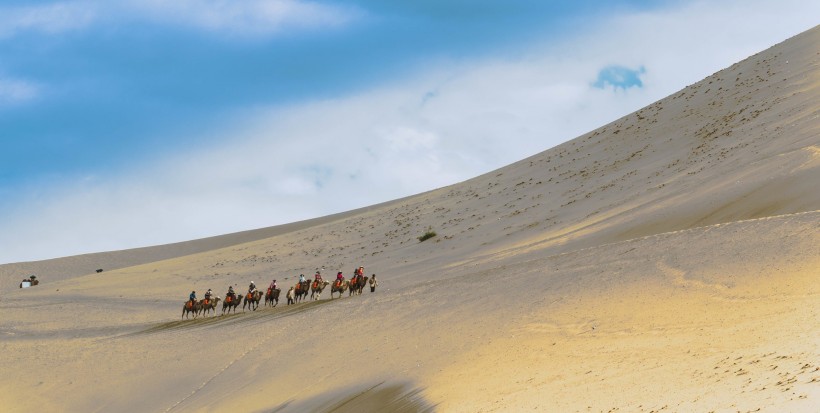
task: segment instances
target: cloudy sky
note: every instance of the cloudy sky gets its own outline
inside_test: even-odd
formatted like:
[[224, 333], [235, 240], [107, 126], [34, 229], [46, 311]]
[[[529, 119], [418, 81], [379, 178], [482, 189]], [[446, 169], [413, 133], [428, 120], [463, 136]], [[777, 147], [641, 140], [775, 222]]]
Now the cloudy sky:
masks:
[[608, 123], [819, 23], [820, 3], [793, 0], [661, 1], [637, 0], [566, 1], [530, 0], [121, 0], [35, 1], [5, 0], [0, 4], [0, 264], [173, 242], [290, 222], [360, 207], [455, 183], [542, 151]]

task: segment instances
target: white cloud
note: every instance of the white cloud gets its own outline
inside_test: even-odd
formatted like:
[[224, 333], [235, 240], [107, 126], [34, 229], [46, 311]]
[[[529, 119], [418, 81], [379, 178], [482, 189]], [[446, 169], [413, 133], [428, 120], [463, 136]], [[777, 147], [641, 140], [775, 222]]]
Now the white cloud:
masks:
[[32, 82], [16, 79], [0, 77], [0, 106], [25, 102], [35, 99], [40, 94], [40, 87]]
[[277, 34], [294, 29], [317, 29], [343, 26], [360, 17], [361, 11], [351, 7], [343, 7], [302, 0], [255, 0], [239, 1], [217, 0], [129, 0], [118, 2], [103, 0], [88, 0], [84, 1], [67, 1], [31, 6], [0, 7], [0, 39], [31, 31], [52, 34], [87, 28], [95, 24], [117, 24], [124, 21], [149, 22], [215, 32], [251, 36], [261, 36]]
[[241, 1], [219, 0], [134, 0], [127, 3], [127, 8], [141, 16], [155, 21], [177, 25], [188, 26], [209, 31], [228, 32], [237, 34], [260, 35], [277, 33], [294, 28], [311, 28], [334, 27], [345, 25], [356, 18], [359, 12], [354, 9], [302, 0], [251, 0]]
[[89, 2], [62, 2], [56, 3], [32, 6], [0, 7], [0, 39], [14, 36], [20, 32], [31, 31], [50, 33], [59, 33], [86, 27], [96, 18], [96, 10]]
[[[225, 143], [183, 154], [167, 154], [165, 158], [127, 176], [74, 184], [63, 184], [67, 191], [46, 195], [40, 204], [24, 203], [20, 210], [0, 219], [0, 261], [38, 258], [183, 240], [303, 219], [376, 203], [454, 183], [529, 156], [589, 131], [667, 95], [814, 25], [809, 16], [820, 15], [820, 7], [795, 2], [774, 5], [760, 2], [693, 3], [677, 9], [618, 17], [597, 24], [596, 29], [561, 43], [534, 44], [527, 55], [516, 59], [487, 59], [480, 61], [431, 63], [429, 70], [386, 86], [347, 97], [289, 107], [254, 109], [216, 133]], [[600, 69], [614, 64], [646, 68], [641, 89], [605, 90], [591, 87]]]

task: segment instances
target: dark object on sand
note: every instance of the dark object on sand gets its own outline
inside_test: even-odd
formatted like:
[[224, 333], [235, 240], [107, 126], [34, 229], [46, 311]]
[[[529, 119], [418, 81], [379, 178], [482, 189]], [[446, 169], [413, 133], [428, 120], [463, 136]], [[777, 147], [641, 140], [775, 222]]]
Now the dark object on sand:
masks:
[[35, 275], [31, 275], [28, 279], [24, 278], [21, 282], [19, 288], [27, 288], [38, 285], [39, 283]]

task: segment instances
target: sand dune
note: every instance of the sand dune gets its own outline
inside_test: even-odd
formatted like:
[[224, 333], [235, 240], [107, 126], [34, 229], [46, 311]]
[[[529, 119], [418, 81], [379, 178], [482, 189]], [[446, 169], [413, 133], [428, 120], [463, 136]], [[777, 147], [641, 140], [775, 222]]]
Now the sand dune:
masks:
[[[194, 240], [169, 244], [117, 251], [93, 253], [33, 262], [20, 262], [0, 265], [0, 292], [17, 289], [21, 279], [30, 274], [51, 280], [63, 280], [91, 273], [99, 269], [112, 270], [209, 251], [271, 237], [302, 228], [306, 228], [357, 214], [370, 208], [366, 207], [360, 209], [293, 223]], [[400, 202], [400, 200], [390, 202]]]
[[[400, 200], [318, 220], [170, 246], [3, 266], [3, 275], [15, 280], [21, 270], [50, 274], [37, 289], [7, 290], [0, 298], [0, 346], [4, 376], [0, 381], [3, 411], [335, 411], [636, 411], [726, 411], [815, 412], [820, 404], [820, 200], [820, 28], [815, 28], [736, 64], [628, 116], [557, 147], [466, 182]], [[230, 284], [243, 291], [251, 279], [264, 286], [274, 277], [287, 289], [300, 272], [308, 275], [321, 266], [326, 276], [360, 265], [381, 279], [376, 293], [297, 304], [220, 317], [180, 321], [180, 310], [188, 291], [212, 288], [222, 296]], [[99, 275], [83, 268], [95, 262], [115, 263]], [[429, 228], [439, 235], [420, 244], [417, 238]]]

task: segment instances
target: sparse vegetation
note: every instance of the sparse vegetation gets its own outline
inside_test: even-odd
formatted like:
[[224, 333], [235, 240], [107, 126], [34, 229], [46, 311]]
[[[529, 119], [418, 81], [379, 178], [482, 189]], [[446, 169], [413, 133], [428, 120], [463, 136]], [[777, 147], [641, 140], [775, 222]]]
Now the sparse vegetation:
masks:
[[435, 231], [432, 230], [432, 227], [428, 227], [427, 231], [421, 236], [417, 237], [420, 243], [421, 242], [422, 242], [429, 239], [434, 237], [437, 235]]

